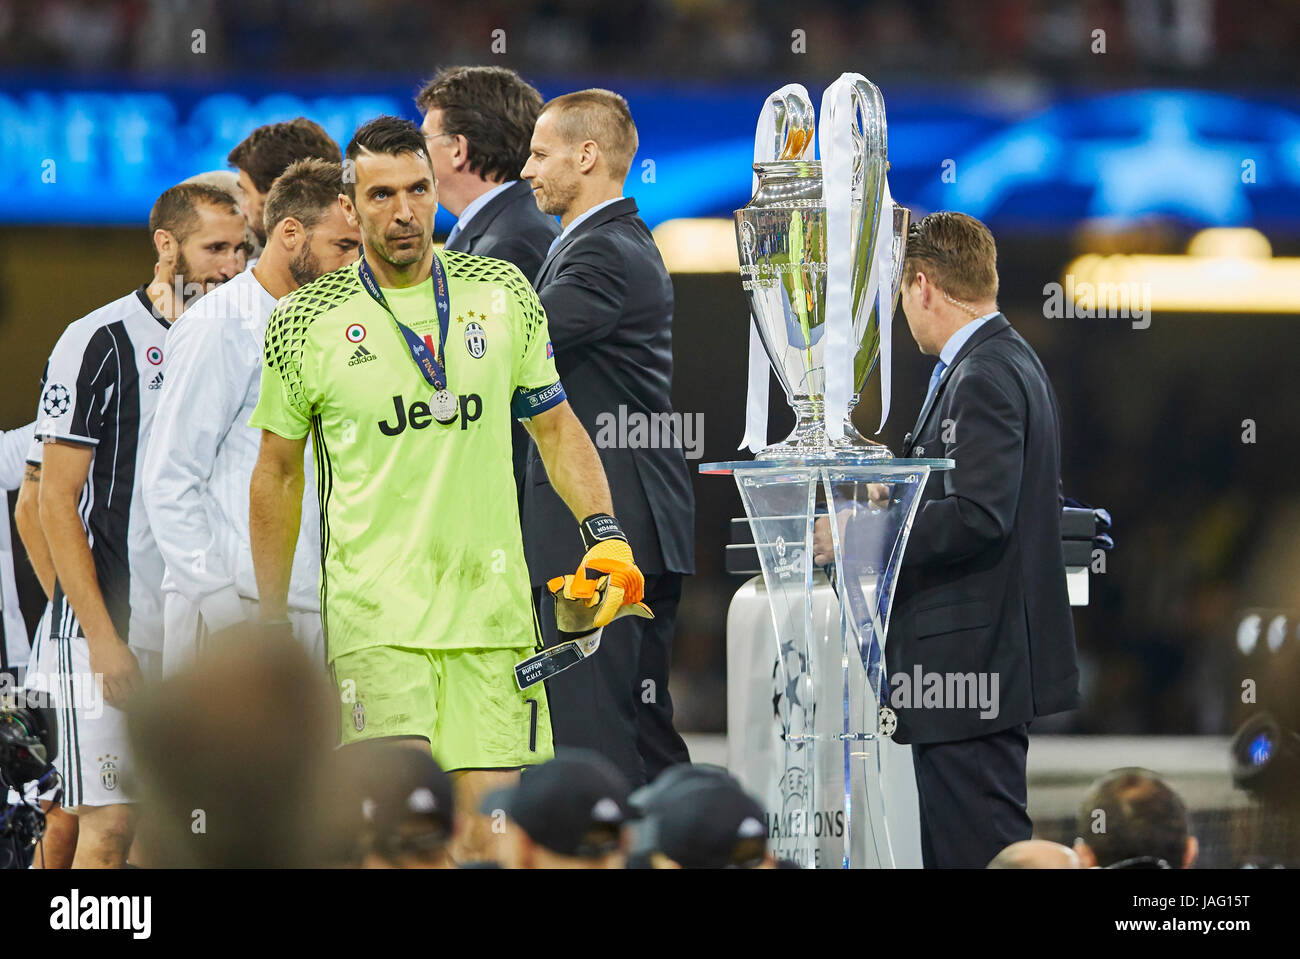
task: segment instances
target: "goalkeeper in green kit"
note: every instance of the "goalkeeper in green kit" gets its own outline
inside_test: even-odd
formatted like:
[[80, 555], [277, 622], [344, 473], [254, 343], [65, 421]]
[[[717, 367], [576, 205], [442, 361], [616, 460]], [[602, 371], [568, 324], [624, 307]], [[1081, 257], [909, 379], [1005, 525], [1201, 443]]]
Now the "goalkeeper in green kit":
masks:
[[428, 749], [455, 780], [462, 823], [452, 847], [456, 858], [493, 858], [495, 836], [476, 812], [482, 795], [513, 782], [522, 767], [546, 761], [553, 753], [545, 686], [516, 677], [515, 666], [540, 647], [523, 552], [512, 467], [510, 418], [522, 419], [538, 446], [552, 483], [580, 523], [589, 550], [577, 573], [551, 581], [566, 622], [590, 643], [599, 628], [621, 614], [650, 615], [640, 601], [644, 582], [613, 514], [608, 485], [594, 445], [569, 406], [555, 370], [544, 311], [526, 277], [505, 261], [432, 248], [437, 189], [422, 133], [407, 120], [383, 116], [358, 128], [345, 153], [343, 212], [362, 230], [363, 258], [307, 284], [280, 301], [267, 326], [260, 397], [250, 424], [264, 431], [250, 490], [251, 542], [262, 613], [268, 625], [282, 621], [302, 499], [304, 447], [311, 434], [321, 521], [321, 605], [329, 667], [339, 693], [341, 744], [393, 739]]

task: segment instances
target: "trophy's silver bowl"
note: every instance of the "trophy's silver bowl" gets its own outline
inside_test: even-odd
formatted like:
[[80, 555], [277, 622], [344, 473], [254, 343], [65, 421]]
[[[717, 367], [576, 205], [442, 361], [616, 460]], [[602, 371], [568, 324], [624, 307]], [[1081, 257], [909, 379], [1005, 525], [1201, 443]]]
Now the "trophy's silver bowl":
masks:
[[[742, 284], [769, 359], [796, 415], [796, 426], [788, 438], [759, 452], [759, 458], [802, 456], [813, 458], [841, 456], [890, 458], [888, 448], [865, 438], [852, 426], [851, 412], [880, 355], [880, 322], [876, 299], [865, 296], [880, 216], [885, 215], [884, 190], [887, 165], [882, 148], [857, 154], [851, 203], [852, 251], [850, 347], [853, 351], [853, 396], [845, 412], [844, 437], [831, 441], [824, 428], [827, 264], [826, 235], [827, 218], [820, 161], [784, 160], [754, 164], [759, 186], [750, 204], [735, 213]], [[907, 209], [894, 205], [890, 270], [879, 281], [888, 285], [890, 311], [896, 307], [909, 218]]]

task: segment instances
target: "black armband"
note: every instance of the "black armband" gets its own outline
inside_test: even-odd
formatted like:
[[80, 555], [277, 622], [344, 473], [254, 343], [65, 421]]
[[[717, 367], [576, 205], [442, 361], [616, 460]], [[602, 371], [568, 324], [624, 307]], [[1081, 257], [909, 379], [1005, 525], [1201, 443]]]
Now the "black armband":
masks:
[[609, 514], [597, 513], [588, 517], [581, 522], [580, 528], [585, 550], [590, 551], [599, 541], [614, 539], [621, 540], [627, 543], [627, 539], [616, 519]]

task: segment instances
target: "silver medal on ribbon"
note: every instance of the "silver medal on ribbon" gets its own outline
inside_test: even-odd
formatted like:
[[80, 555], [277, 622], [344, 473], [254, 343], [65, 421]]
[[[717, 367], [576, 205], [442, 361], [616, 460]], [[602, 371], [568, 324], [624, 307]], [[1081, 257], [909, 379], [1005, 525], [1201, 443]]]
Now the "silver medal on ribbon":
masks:
[[442, 389], [434, 392], [430, 401], [430, 409], [435, 419], [443, 424], [450, 423], [456, 416], [458, 409], [458, 404], [453, 394], [448, 389]]

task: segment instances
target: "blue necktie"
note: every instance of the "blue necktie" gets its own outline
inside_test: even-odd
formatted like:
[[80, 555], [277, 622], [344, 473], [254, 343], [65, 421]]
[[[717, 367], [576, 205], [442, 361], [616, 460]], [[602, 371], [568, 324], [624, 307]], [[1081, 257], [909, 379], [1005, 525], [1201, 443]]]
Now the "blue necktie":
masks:
[[461, 231], [461, 225], [459, 219], [449, 233], [443, 247], [449, 246]]
[[936, 390], [946, 365], [942, 360], [937, 361], [929, 381], [928, 389], [924, 405], [929, 403], [931, 397]]

